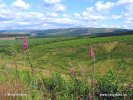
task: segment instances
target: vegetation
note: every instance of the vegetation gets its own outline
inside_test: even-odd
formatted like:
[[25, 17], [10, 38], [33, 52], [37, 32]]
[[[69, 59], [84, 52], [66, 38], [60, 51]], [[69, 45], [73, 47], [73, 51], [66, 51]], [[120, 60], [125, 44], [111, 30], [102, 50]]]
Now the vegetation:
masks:
[[[22, 39], [10, 40], [0, 40], [0, 95], [2, 100], [11, 99], [38, 100], [87, 100], [91, 100], [92, 96], [92, 63], [88, 53], [90, 46], [93, 46], [95, 53], [96, 63], [95, 61], [96, 71], [96, 80], [95, 95], [96, 99], [102, 100], [103, 98], [113, 100], [115, 99], [120, 100], [133, 100], [133, 72], [132, 74], [133, 66], [133, 36], [132, 35], [128, 36], [124, 36], [104, 37], [95, 38], [83, 37], [73, 38], [69, 37], [65, 38], [28, 38], [28, 50], [25, 51], [22, 46]], [[101, 96], [101, 94], [106, 94], [110, 95], [112, 94], [120, 96]], [[20, 94], [24, 96], [17, 96]], [[19, 94], [13, 97], [15, 94]]]
[[[91, 28], [72, 28], [56, 29], [40, 30], [1, 30], [0, 33], [0, 37], [4, 37], [8, 36], [6, 37], [17, 36], [15, 37], [19, 36], [18, 37], [22, 35], [23, 34], [28, 35], [26, 36], [41, 37], [71, 37], [86, 36], [96, 36], [100, 37], [103, 36], [101, 37], [106, 36], [114, 36], [129, 35], [133, 35], [133, 30], [126, 29], [114, 28], [93, 28], [89, 27]], [[25, 33], [29, 33], [30, 34], [25, 34]], [[17, 34], [20, 33], [22, 34]]]

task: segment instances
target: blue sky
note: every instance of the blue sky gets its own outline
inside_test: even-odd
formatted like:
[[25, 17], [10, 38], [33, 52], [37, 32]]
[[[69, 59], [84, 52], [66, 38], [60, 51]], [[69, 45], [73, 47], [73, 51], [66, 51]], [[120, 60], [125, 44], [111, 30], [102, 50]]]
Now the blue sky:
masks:
[[0, 0], [0, 30], [7, 29], [45, 29], [66, 28], [79, 27], [83, 27], [110, 28], [122, 28], [133, 29], [133, 0]]

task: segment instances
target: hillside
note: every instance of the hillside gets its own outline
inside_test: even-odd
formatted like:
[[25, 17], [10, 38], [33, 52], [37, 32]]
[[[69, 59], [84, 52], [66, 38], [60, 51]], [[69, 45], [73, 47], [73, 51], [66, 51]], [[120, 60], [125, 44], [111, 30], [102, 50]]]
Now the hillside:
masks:
[[127, 35], [133, 34], [133, 30], [124, 29], [108, 28], [68, 28], [66, 29], [57, 29], [41, 30], [1, 30], [0, 32], [0, 36], [1, 36], [5, 37], [9, 35], [10, 36], [19, 36], [19, 35], [21, 36], [22, 34], [26, 34], [33, 37], [52, 37], [50, 36], [57, 37], [72, 37], [87, 36], [112, 36]]
[[[96, 86], [96, 92], [95, 90], [97, 100], [100, 100], [97, 98], [108, 99], [105, 97], [100, 97], [100, 93], [105, 93], [112, 94], [112, 90], [114, 94], [123, 94], [127, 95], [127, 100], [132, 100], [133, 89], [132, 85], [133, 81], [133, 72], [132, 74], [133, 66], [133, 35], [128, 36], [124, 36], [102, 37], [97, 37], [93, 38], [85, 37], [72, 38], [72, 37], [63, 38], [59, 37], [49, 38], [32, 38], [28, 39], [28, 49], [24, 50], [21, 39], [11, 40], [0, 40], [0, 94], [10, 93], [14, 93], [27, 94], [24, 97], [18, 96], [9, 97], [4, 95], [1, 100], [10, 99], [14, 100], [14, 98], [28, 100], [33, 100], [33, 98], [36, 100], [54, 100], [53, 97], [59, 100], [75, 100], [79, 97], [83, 100], [87, 100], [89, 91], [92, 94], [92, 86], [93, 64], [89, 54], [89, 49], [92, 45], [95, 54], [95, 58]], [[111, 100], [111, 98], [119, 100], [123, 100], [125, 97], [122, 96], [118, 97], [112, 96], [107, 98]]]

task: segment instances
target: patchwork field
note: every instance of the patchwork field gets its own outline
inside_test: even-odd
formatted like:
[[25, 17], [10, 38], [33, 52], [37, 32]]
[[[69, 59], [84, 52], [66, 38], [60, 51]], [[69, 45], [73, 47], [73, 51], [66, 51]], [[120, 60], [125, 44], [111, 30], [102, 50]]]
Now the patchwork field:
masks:
[[[89, 56], [89, 49], [92, 45], [95, 53], [95, 73], [96, 71], [95, 94], [96, 100], [103, 100], [103, 98], [110, 100], [133, 100], [133, 34], [128, 36], [121, 36], [105, 37], [93, 38], [87, 37], [69, 38], [63, 37], [65, 38], [28, 38], [28, 50], [24, 50], [22, 44], [22, 39], [10, 40], [0, 40], [0, 97], [4, 100], [11, 98], [11, 100], [21, 99], [28, 100], [91, 100], [88, 98], [93, 98], [92, 96], [88, 95], [88, 93], [92, 94], [92, 83], [91, 83], [93, 72], [92, 70], [93, 66], [92, 61]], [[121, 94], [125, 94], [128, 96], [104, 97], [99, 96], [100, 93], [116, 94], [117, 93]], [[11, 96], [18, 93], [24, 96]], [[7, 96], [8, 92], [11, 94]]]

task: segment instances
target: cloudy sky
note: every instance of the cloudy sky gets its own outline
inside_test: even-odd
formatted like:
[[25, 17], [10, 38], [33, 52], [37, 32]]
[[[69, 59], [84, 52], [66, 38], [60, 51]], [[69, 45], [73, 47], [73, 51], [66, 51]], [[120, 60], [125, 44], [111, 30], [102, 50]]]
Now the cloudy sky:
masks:
[[103, 27], [120, 28], [124, 28], [133, 29], [133, 0], [0, 0], [0, 30], [7, 29], [44, 29], [61, 28], [80, 27]]

